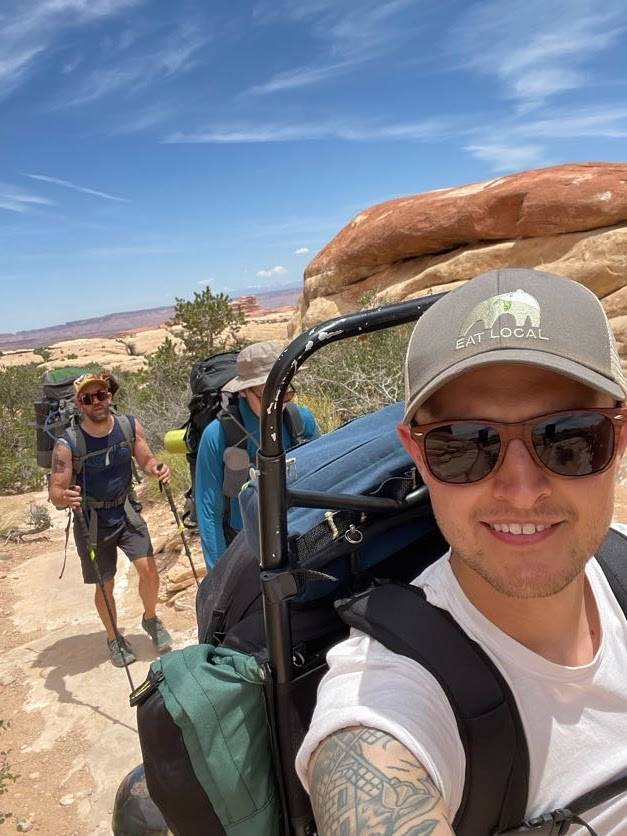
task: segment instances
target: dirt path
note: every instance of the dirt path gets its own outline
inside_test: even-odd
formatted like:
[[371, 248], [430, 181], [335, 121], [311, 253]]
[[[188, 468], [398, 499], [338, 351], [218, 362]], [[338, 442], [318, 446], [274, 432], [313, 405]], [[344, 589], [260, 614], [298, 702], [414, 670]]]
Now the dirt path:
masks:
[[[10, 750], [7, 759], [12, 772], [20, 775], [0, 799], [0, 811], [13, 814], [2, 826], [4, 832], [30, 832], [52, 836], [103, 836], [111, 833], [111, 815], [117, 787], [126, 773], [141, 761], [135, 713], [128, 705], [129, 684], [123, 669], [114, 669], [108, 660], [104, 632], [93, 607], [93, 593], [83, 586], [79, 563], [71, 538], [64, 578], [58, 579], [63, 560], [65, 513], [53, 512], [54, 528], [30, 543], [9, 546], [0, 541], [0, 720], [10, 724], [6, 730], [0, 729], [0, 750]], [[137, 594], [135, 572], [123, 556], [118, 563], [116, 594], [119, 626], [132, 645], [139, 660], [129, 668], [136, 686], [145, 678], [150, 663], [156, 656], [151, 641], [141, 629], [142, 604]], [[181, 611], [160, 605], [160, 613], [174, 637], [174, 648], [196, 641], [192, 593]], [[172, 522], [161, 506], [146, 513], [154, 542], [172, 531]], [[0, 515], [4, 518], [16, 508], [27, 508], [29, 500], [45, 501], [44, 493], [18, 498], [0, 497]]]
[[[2, 827], [4, 833], [29, 832], [51, 836], [104, 836], [111, 833], [111, 816], [115, 794], [122, 778], [141, 761], [135, 713], [128, 705], [128, 684], [124, 671], [112, 667], [107, 656], [104, 633], [94, 610], [91, 591], [85, 589], [71, 539], [64, 579], [58, 579], [63, 559], [65, 513], [53, 512], [54, 528], [43, 537], [25, 544], [0, 547], [0, 720], [11, 723], [7, 730], [0, 729], [0, 750], [7, 750], [12, 772], [20, 776], [0, 798], [0, 813], [8, 811], [13, 814]], [[119, 562], [116, 591], [120, 627], [132, 644], [139, 660], [130, 668], [135, 685], [142, 682], [155, 655], [152, 644], [140, 627], [142, 606], [137, 594], [134, 571], [123, 556]], [[174, 637], [175, 648], [195, 641], [195, 617], [193, 611], [193, 591], [184, 594], [181, 612], [161, 605], [160, 611]], [[172, 533], [172, 521], [161, 505], [146, 512], [154, 543]], [[43, 493], [16, 498], [0, 497], [0, 519], [24, 511], [31, 500], [46, 501]], [[618, 489], [616, 519], [627, 523], [627, 487]]]

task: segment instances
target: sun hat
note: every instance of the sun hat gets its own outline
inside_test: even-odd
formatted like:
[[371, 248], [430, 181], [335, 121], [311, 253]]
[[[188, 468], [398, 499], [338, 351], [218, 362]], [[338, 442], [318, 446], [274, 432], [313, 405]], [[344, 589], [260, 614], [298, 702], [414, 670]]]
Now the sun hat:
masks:
[[237, 376], [222, 387], [225, 392], [236, 392], [256, 386], [264, 385], [275, 362], [283, 350], [282, 344], [277, 341], [264, 341], [249, 345], [240, 351], [237, 358], [236, 365]]

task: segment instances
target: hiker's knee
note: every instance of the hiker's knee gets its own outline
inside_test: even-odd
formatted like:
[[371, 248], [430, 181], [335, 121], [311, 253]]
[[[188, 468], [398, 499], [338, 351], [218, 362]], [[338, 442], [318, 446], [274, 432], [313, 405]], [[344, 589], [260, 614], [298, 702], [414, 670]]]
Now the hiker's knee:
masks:
[[141, 557], [132, 562], [138, 573], [140, 581], [144, 581], [148, 582], [157, 583], [159, 579], [158, 572], [155, 561], [153, 557]]
[[[114, 584], [114, 578], [106, 579], [102, 584], [102, 588], [104, 588], [105, 594], [109, 597], [113, 594]], [[102, 600], [102, 590], [100, 584], [96, 584], [94, 591], [94, 597], [96, 601]]]

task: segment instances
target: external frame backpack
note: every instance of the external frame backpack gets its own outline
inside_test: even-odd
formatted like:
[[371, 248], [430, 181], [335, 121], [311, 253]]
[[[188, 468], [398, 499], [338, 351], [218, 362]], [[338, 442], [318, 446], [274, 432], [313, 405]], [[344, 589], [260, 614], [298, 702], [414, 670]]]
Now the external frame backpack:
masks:
[[[387, 647], [425, 664], [449, 696], [466, 751], [466, 790], [454, 824], [456, 836], [522, 832], [561, 834], [587, 809], [625, 789], [626, 780], [605, 787], [525, 823], [529, 766], [526, 741], [516, 704], [502, 676], [482, 650], [443, 611], [430, 605], [411, 580], [447, 550], [425, 494], [408, 458], [393, 436], [395, 406], [386, 409], [378, 424], [376, 415], [366, 416], [294, 452], [292, 489], [329, 491], [329, 485], [360, 477], [362, 494], [400, 502], [396, 511], [385, 514], [340, 511], [333, 514], [293, 507], [288, 518], [288, 544], [293, 577], [298, 587], [288, 606], [295, 678], [277, 687], [268, 666], [257, 553], [248, 528], [236, 538], [211, 574], [204, 579], [197, 596], [198, 644], [153, 663], [148, 679], [134, 696], [148, 789], [175, 836], [302, 834], [316, 832], [309, 800], [295, 773], [294, 758], [310, 723], [328, 648], [346, 636], [351, 625], [371, 635]], [[612, 530], [596, 556], [627, 618], [627, 540]], [[376, 468], [388, 443], [389, 453], [382, 482]], [[248, 488], [249, 502], [254, 505], [255, 488]], [[255, 514], [244, 513], [245, 527]], [[234, 723], [240, 734], [230, 733]], [[277, 809], [281, 824], [276, 830]]]
[[[138, 725], [148, 789], [174, 836], [256, 836], [316, 833], [311, 807], [292, 764], [309, 725], [328, 647], [346, 637], [350, 625], [372, 636], [385, 646], [423, 664], [441, 684], [453, 707], [466, 755], [466, 787], [453, 826], [456, 836], [498, 835], [528, 833], [561, 836], [574, 824], [585, 825], [584, 812], [627, 789], [627, 777], [599, 787], [555, 810], [525, 820], [529, 773], [527, 745], [517, 707], [507, 684], [490, 659], [445, 612], [429, 604], [418, 587], [392, 582], [379, 582], [371, 589], [327, 608], [321, 603], [290, 608], [296, 663], [304, 671], [284, 693], [273, 696], [265, 655], [263, 617], [258, 586], [251, 583], [259, 571], [244, 535], [240, 533], [216, 568], [224, 573], [217, 581], [222, 590], [211, 590], [211, 575], [204, 579], [198, 596], [224, 608], [216, 611], [199, 603], [199, 638], [210, 642], [175, 651], [152, 664], [148, 679], [135, 696], [138, 712]], [[627, 543], [625, 537], [612, 530], [596, 556], [623, 610], [627, 614]], [[230, 607], [225, 605], [225, 592], [230, 589]], [[410, 549], [403, 556], [411, 561]]]
[[[189, 417], [184, 427], [191, 486], [187, 493], [183, 518], [185, 524], [196, 524], [195, 491], [195, 473], [198, 448], [203, 431], [212, 420], [219, 419], [225, 436], [225, 448], [245, 448], [247, 434], [240, 414], [238, 394], [223, 393], [223, 387], [236, 376], [237, 351], [216, 354], [193, 364], [190, 375], [190, 385], [192, 397], [189, 403]], [[227, 543], [233, 539], [234, 531], [230, 525], [230, 498], [237, 495], [246, 478], [251, 463], [247, 461], [245, 467], [240, 467], [225, 480], [224, 508], [223, 529]], [[302, 416], [295, 404], [289, 403], [284, 409], [289, 431], [296, 447], [306, 441]]]
[[[308, 799], [290, 764], [280, 781], [276, 777], [280, 746], [269, 733], [267, 700], [271, 700], [262, 612], [258, 558], [246, 533], [241, 531], [208, 577], [203, 580], [197, 598], [200, 645], [171, 653], [152, 664], [149, 677], [132, 698], [138, 706], [138, 726], [148, 789], [174, 834], [236, 834], [246, 836], [283, 832], [285, 783], [308, 819], [311, 815]], [[425, 565], [444, 551], [445, 545], [429, 510], [414, 507], [410, 520], [406, 513], [384, 522], [375, 515], [312, 520], [311, 539], [302, 536], [293, 522], [297, 552], [308, 542], [312, 560], [315, 541], [333, 561], [329, 573], [312, 568], [301, 552], [303, 597], [292, 605], [292, 630], [296, 643], [297, 663], [307, 670], [314, 664], [314, 678], [309, 677], [299, 699], [282, 710], [285, 735], [297, 742], [302, 739], [314, 706], [317, 682], [324, 669], [325, 651], [349, 632], [334, 610], [333, 600], [372, 583], [373, 572], [409, 582], [417, 572], [411, 556], [420, 541]], [[412, 467], [393, 430], [398, 405], [378, 416], [359, 419], [337, 432], [346, 455], [337, 457], [338, 447], [326, 436], [294, 450], [296, 481], [316, 464], [320, 487], [352, 478], [363, 492], [389, 498], [391, 504], [421, 488]], [[363, 534], [361, 551], [349, 538], [359, 531]]]
[[[42, 381], [42, 392], [40, 400], [34, 402], [36, 437], [37, 463], [39, 467], [50, 469], [52, 465], [52, 451], [56, 442], [68, 428], [78, 425], [81, 416], [75, 404], [74, 381], [83, 374], [95, 370], [92, 368], [64, 367], [45, 372]], [[112, 378], [113, 391], [117, 390], [117, 382]]]

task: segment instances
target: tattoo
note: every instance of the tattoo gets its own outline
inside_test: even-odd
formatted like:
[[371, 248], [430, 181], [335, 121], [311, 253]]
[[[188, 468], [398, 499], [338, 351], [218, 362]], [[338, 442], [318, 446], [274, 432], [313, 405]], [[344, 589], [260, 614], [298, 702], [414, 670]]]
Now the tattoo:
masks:
[[52, 472], [59, 474], [65, 473], [68, 467], [68, 464], [62, 460], [59, 454], [58, 445], [55, 445], [52, 456]]
[[[320, 836], [422, 836], [434, 833], [439, 824], [447, 824], [441, 810], [434, 810], [442, 803], [440, 794], [422, 765], [397, 740], [385, 733], [371, 728], [356, 728], [341, 731], [326, 739], [316, 754], [311, 773], [311, 799]], [[438, 833], [453, 833], [450, 829], [438, 829]]]

